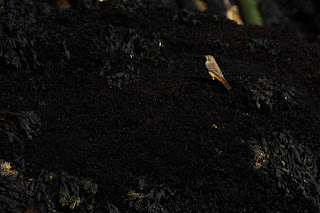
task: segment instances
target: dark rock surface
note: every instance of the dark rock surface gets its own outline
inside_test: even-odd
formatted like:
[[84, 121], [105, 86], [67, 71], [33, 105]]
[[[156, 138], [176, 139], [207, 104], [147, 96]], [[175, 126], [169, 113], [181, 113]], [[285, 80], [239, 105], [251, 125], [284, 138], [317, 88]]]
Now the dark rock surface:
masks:
[[[106, 2], [91, 8], [73, 8], [63, 11], [48, 9], [41, 3], [11, 4], [11, 9], [6, 11], [2, 20], [0, 71], [0, 100], [1, 160], [9, 162], [22, 176], [15, 179], [0, 175], [0, 208], [13, 211], [50, 212], [55, 211], [98, 212], [220, 212], [316, 212], [320, 208], [318, 171], [319, 149], [319, 81], [320, 49], [318, 45], [310, 43], [293, 35], [265, 28], [249, 26], [239, 26], [223, 17], [213, 16], [209, 13], [177, 12], [160, 4], [145, 2], [130, 2], [123, 4]], [[212, 81], [204, 66], [205, 54], [213, 54], [232, 88], [229, 92], [219, 81]]]

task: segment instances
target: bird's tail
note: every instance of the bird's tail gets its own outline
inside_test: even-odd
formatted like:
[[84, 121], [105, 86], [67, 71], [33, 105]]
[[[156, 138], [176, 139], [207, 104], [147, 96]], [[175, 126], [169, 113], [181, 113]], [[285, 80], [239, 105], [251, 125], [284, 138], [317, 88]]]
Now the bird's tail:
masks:
[[228, 90], [232, 89], [231, 88], [231, 87], [224, 78], [221, 78], [217, 76], [215, 76], [226, 88]]

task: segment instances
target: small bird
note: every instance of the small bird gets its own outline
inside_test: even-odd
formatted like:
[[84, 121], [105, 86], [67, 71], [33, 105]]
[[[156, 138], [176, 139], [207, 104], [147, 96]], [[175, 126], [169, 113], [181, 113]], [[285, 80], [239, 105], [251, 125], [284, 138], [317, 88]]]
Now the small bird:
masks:
[[215, 59], [212, 55], [205, 55], [206, 60], [205, 65], [208, 70], [208, 71], [214, 81], [216, 77], [229, 91], [231, 88], [231, 87], [227, 82], [218, 65]]

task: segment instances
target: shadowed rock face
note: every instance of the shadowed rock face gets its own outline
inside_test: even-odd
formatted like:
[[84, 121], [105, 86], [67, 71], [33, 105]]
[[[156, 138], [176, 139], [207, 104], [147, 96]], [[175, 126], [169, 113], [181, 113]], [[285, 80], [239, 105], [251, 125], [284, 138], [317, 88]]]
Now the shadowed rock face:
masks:
[[[320, 30], [320, 1], [315, 0], [297, 1], [278, 0], [280, 1], [271, 0], [269, 1], [259, 1], [259, 8], [265, 26], [271, 27], [297, 34], [309, 40], [319, 40]], [[177, 8], [184, 9], [201, 11], [205, 11], [209, 10], [212, 14], [219, 15], [224, 15], [226, 12], [226, 8], [224, 0], [163, 0], [162, 2]], [[90, 7], [90, 4], [98, 0], [48, 0], [47, 2], [52, 6], [56, 7], [62, 10], [71, 7]], [[1, 5], [5, 5], [6, 0], [0, 0], [0, 13], [1, 11]], [[238, 2], [230, 0], [233, 5]]]
[[[3, 207], [26, 212], [28, 207], [36, 212], [50, 212], [49, 208], [58, 212], [69, 212], [70, 208], [78, 212], [92, 211], [99, 212], [140, 212], [158, 211], [177, 212], [239, 212], [244, 211], [261, 212], [261, 208], [268, 212], [317, 212], [319, 195], [317, 179], [318, 175], [320, 122], [319, 104], [320, 50], [318, 45], [309, 43], [292, 35], [263, 27], [239, 26], [224, 18], [205, 13], [182, 11], [177, 12], [173, 8], [154, 3], [100, 4], [97, 8], [85, 10], [76, 8], [63, 11], [51, 10], [45, 15], [24, 0], [22, 5], [13, 5], [12, 11], [6, 11], [2, 21], [5, 31], [0, 34], [2, 53], [0, 60], [0, 160], [6, 160], [7, 172], [21, 171], [23, 184], [0, 176], [0, 213]], [[206, 54], [212, 54], [217, 60], [221, 69], [233, 88], [228, 92], [220, 82], [211, 80], [204, 65]], [[9, 161], [14, 171], [9, 170]]]
[[[320, 1], [316, 0], [297, 1], [277, 0], [279, 1], [271, 0], [266, 1], [258, 1], [259, 10], [263, 18], [264, 25], [270, 27], [281, 30], [285, 30], [298, 35], [312, 41], [319, 41], [320, 29]], [[225, 14], [226, 10], [223, 0], [175, 0], [176, 4], [179, 8], [183, 8], [191, 10], [196, 10], [200, 11], [209, 10], [214, 14]], [[233, 4], [236, 4], [236, 1], [229, 1]]]

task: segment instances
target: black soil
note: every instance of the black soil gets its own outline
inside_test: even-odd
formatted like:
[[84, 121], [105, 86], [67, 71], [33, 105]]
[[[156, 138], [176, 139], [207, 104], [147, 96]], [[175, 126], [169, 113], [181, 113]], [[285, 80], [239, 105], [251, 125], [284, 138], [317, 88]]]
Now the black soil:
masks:
[[[81, 203], [72, 210], [78, 212], [90, 211], [105, 212], [116, 209], [123, 212], [316, 212], [319, 207], [318, 177], [317, 173], [319, 150], [319, 107], [320, 47], [292, 35], [262, 27], [240, 26], [222, 17], [203, 13], [178, 12], [164, 6], [144, 3], [123, 5], [105, 4], [89, 9], [73, 8], [63, 11], [51, 9], [48, 13], [34, 11], [36, 21], [11, 27], [3, 23], [1, 43], [4, 52], [0, 60], [0, 109], [4, 112], [22, 113], [32, 111], [39, 116], [41, 122], [38, 132], [31, 140], [24, 136], [24, 131], [16, 131], [24, 145], [19, 152], [4, 132], [7, 122], [15, 122], [4, 113], [1, 120], [2, 144], [1, 159], [10, 162], [16, 170], [21, 171], [21, 162], [16, 160], [18, 156], [24, 160], [23, 179], [36, 178], [44, 171], [58, 176], [64, 172], [73, 177], [89, 179], [99, 187], [92, 203]], [[213, 55], [232, 88], [229, 92], [219, 81], [211, 79], [204, 65], [207, 53]], [[46, 188], [56, 206], [51, 208], [61, 212], [72, 209], [61, 204], [61, 188], [53, 183]], [[39, 202], [46, 206], [45, 198], [39, 200], [35, 197], [33, 203], [21, 203], [13, 207], [22, 212], [29, 211], [40, 212]], [[256, 168], [256, 148], [266, 154], [263, 168]], [[26, 45], [18, 41], [18, 28], [24, 32], [19, 34], [27, 40]], [[309, 173], [313, 175], [312, 184], [307, 185], [302, 180], [310, 177]], [[21, 64], [14, 62], [11, 50], [17, 54]], [[9, 38], [16, 40], [16, 47], [11, 43]], [[20, 198], [8, 197], [19, 202]], [[10, 209], [7, 204], [2, 209]], [[80, 193], [79, 197], [87, 195]]]

